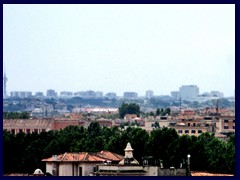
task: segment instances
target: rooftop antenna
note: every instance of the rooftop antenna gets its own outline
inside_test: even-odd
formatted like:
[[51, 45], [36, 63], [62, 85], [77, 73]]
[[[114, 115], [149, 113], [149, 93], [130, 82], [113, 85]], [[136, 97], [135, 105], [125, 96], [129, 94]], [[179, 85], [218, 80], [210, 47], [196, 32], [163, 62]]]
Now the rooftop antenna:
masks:
[[7, 92], [6, 88], [7, 80], [8, 80], [6, 76], [5, 63], [4, 61], [4, 70], [3, 83], [3, 96], [4, 98], [7, 97]]

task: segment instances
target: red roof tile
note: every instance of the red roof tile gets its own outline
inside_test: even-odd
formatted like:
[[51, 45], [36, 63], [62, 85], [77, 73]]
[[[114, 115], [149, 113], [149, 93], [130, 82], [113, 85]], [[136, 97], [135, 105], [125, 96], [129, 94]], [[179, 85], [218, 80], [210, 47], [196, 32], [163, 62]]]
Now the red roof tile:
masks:
[[[102, 152], [94, 153], [83, 152], [75, 153], [69, 153], [61, 154], [57, 156], [57, 161], [66, 162], [78, 161], [87, 162], [101, 162], [106, 160], [117, 161], [121, 161], [124, 157], [120, 155], [107, 151], [100, 151]], [[49, 157], [51, 158], [42, 159], [42, 161], [50, 162], [54, 161], [53, 157]]]

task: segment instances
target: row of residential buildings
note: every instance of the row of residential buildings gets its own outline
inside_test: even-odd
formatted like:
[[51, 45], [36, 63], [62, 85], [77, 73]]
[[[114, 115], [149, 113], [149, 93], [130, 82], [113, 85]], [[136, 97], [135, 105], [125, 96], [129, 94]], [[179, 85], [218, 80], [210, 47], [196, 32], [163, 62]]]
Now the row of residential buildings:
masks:
[[144, 129], [148, 132], [151, 132], [153, 129], [158, 128], [166, 127], [175, 129], [180, 136], [185, 134], [198, 136], [205, 132], [215, 133], [215, 136], [222, 139], [226, 139], [228, 134], [235, 132], [235, 113], [223, 113], [219, 116], [197, 115], [191, 112], [191, 110], [185, 110], [181, 115], [175, 116], [161, 116], [153, 117], [155, 116], [143, 117], [138, 117], [135, 115], [126, 115], [124, 119], [108, 119], [101, 117], [97, 117], [93, 115], [83, 118], [82, 114], [79, 113], [75, 114], [70, 114], [65, 118], [45, 118], [23, 119], [3, 119], [3, 129], [7, 130], [15, 134], [20, 132], [29, 133], [35, 132], [39, 133], [43, 131], [55, 130], [59, 130], [64, 128], [70, 125], [74, 125], [79, 126], [88, 127], [91, 122], [98, 122], [101, 126], [105, 126], [109, 127], [116, 126], [123, 130], [130, 126], [138, 127]]

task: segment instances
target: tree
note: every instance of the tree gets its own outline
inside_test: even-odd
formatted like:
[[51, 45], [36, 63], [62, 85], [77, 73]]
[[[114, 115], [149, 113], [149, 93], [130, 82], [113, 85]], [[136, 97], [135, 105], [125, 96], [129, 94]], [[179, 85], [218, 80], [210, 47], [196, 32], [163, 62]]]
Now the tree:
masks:
[[154, 116], [154, 114], [151, 110], [150, 115], [150, 116]]
[[176, 162], [179, 166], [179, 162], [176, 161], [176, 155], [175, 150], [177, 142], [179, 137], [175, 129], [163, 127], [162, 129], [156, 128], [158, 129], [154, 129], [151, 133], [147, 144], [148, 155], [151, 156], [155, 157], [154, 158], [159, 160], [159, 159], [163, 160], [164, 167], [168, 168], [171, 166], [175, 166]]
[[11, 133], [5, 130], [3, 132], [3, 172], [6, 173], [11, 173], [15, 171], [16, 169], [16, 165], [15, 160], [17, 157], [14, 152], [14, 150], [16, 147], [15, 142], [16, 144], [15, 139], [16, 139], [14, 135]]
[[170, 115], [171, 111], [171, 109], [170, 108], [166, 108], [165, 110], [166, 114], [165, 115], [167, 115], [167, 114]]
[[155, 129], [156, 128], [160, 128], [160, 126], [158, 122], [157, 121], [153, 123], [152, 124], [151, 126]]
[[91, 122], [88, 128], [88, 132], [89, 136], [94, 138], [100, 135], [101, 131], [101, 128], [98, 122]]
[[216, 138], [214, 134], [204, 133], [197, 137], [195, 136], [183, 135], [179, 137], [175, 129], [163, 127], [162, 129], [158, 128], [155, 129], [149, 134], [144, 130], [140, 128], [129, 127], [123, 131], [116, 127], [109, 128], [105, 127], [101, 128], [98, 123], [93, 123], [87, 128], [76, 126], [69, 126], [62, 130], [58, 131], [53, 131], [41, 132], [40, 134], [34, 133], [31, 134], [19, 133], [15, 135], [4, 130], [3, 135], [3, 169], [4, 173], [30, 173], [39, 166], [44, 172], [45, 164], [41, 164], [41, 159], [46, 158], [66, 152], [95, 152], [103, 150], [108, 150], [112, 152], [124, 155], [124, 150], [128, 142], [130, 142], [134, 151], [134, 156], [141, 164], [143, 156], [153, 156], [158, 164], [159, 160], [163, 160], [164, 169], [173, 166], [177, 169], [181, 163], [186, 162], [187, 153], [191, 155], [191, 170], [214, 172], [229, 173], [235, 174], [235, 134], [231, 134], [228, 141], [223, 141]]
[[29, 119], [30, 117], [29, 113], [27, 112], [4, 112], [3, 114], [3, 118], [6, 119]]
[[126, 104], [128, 103], [123, 103], [121, 107], [119, 107], [119, 112], [120, 118], [125, 118], [123, 117], [127, 114], [136, 114], [139, 118], [140, 114], [140, 106], [134, 103]]
[[230, 135], [229, 139], [226, 144], [226, 150], [224, 154], [224, 158], [226, 159], [226, 173], [230, 173], [235, 174], [235, 134], [231, 134], [233, 135]]
[[157, 108], [156, 113], [157, 116], [161, 115], [160, 114], [160, 110], [161, 109]]

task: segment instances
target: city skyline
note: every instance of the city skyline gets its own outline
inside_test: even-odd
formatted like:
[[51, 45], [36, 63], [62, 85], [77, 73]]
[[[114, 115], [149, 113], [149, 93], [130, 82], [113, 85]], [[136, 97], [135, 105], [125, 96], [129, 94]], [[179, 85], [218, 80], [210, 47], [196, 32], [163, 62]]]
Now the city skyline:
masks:
[[[150, 96], [149, 91], [151, 91], [151, 96], [170, 96], [174, 97], [176, 96], [171, 93], [179, 93], [179, 95], [181, 94], [181, 90], [182, 86], [176, 91], [172, 91], [168, 94], [158, 94], [151, 90], [150, 89], [146, 90], [144, 94], [139, 94], [138, 92], [130, 91], [123, 91], [123, 94], [119, 94], [115, 92], [111, 91], [112, 92], [105, 92], [97, 90], [88, 90], [72, 91], [56, 91], [53, 89], [48, 89], [45, 91], [37, 91], [33, 92], [29, 90], [19, 91], [13, 90], [15, 91], [10, 91], [7, 95], [8, 97], [15, 96], [19, 96], [15, 94], [22, 93], [27, 93], [29, 97], [30, 93], [29, 95], [30, 92], [32, 96], [39, 96], [39, 93], [43, 95], [44, 96], [48, 96], [48, 91], [53, 91], [55, 94], [55, 96], [73, 96], [71, 97], [82, 96], [78, 93], [95, 93], [96, 97], [98, 96], [97, 93], [101, 93], [103, 94], [98, 97], [108, 95], [109, 93], [112, 94], [112, 93], [119, 97], [124, 96], [125, 93], [137, 93], [136, 95], [139, 97], [147, 96], [146, 97]], [[235, 97], [235, 95], [233, 96], [225, 96], [223, 92], [216, 90], [212, 90], [208, 92], [197, 93], [199, 94], [197, 95], [207, 95], [212, 96], [212, 94], [221, 94], [221, 97]], [[182, 85], [185, 86], [195, 86], [193, 85]], [[71, 93], [71, 95], [69, 94], [67, 93]]]
[[178, 91], [181, 85], [197, 85], [201, 93], [217, 90], [223, 92], [225, 97], [234, 95], [235, 87], [235, 5], [231, 4], [185, 5], [98, 5], [89, 5], [85, 4], [73, 5], [19, 5], [3, 4], [3, 60], [6, 64], [7, 92], [14, 91], [23, 91], [42, 92], [46, 93], [47, 89], [53, 89], [58, 92], [63, 91], [85, 91], [89, 90], [106, 92], [115, 92], [120, 95], [127, 91], [137, 92], [141, 97], [148, 89], [153, 90], [155, 95], [170, 95], [170, 91]]

